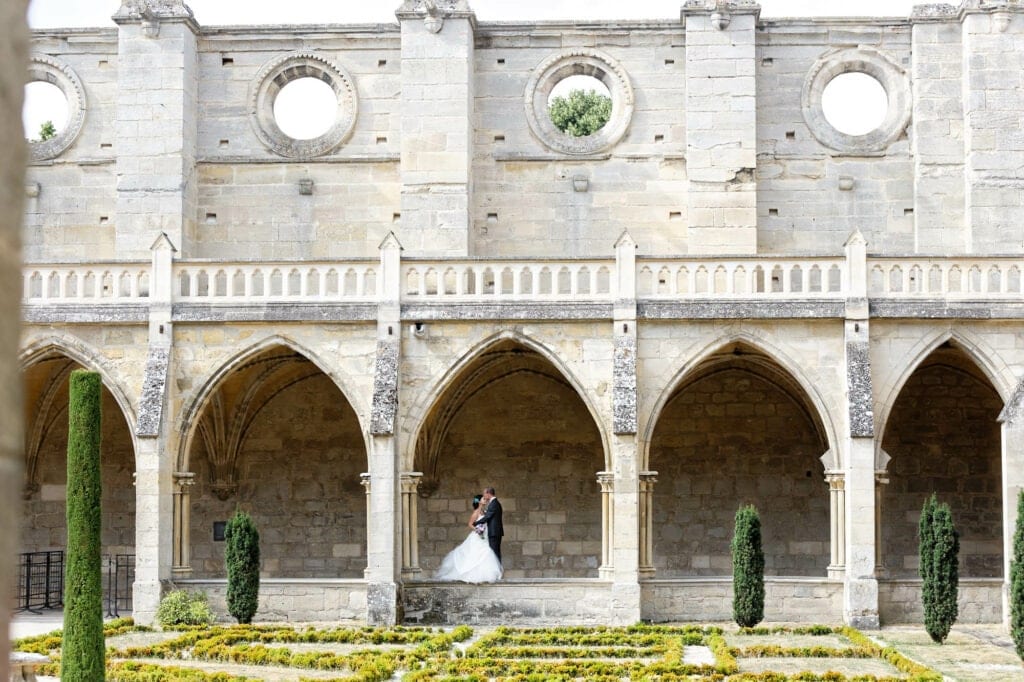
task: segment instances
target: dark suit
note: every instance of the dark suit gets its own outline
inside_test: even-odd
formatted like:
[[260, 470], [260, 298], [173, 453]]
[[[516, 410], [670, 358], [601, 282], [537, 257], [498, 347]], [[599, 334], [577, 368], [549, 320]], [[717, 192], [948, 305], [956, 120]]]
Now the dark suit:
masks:
[[503, 534], [502, 515], [502, 508], [497, 498], [492, 498], [484, 512], [476, 521], [474, 525], [485, 524], [487, 528], [488, 541], [491, 548], [501, 562], [501, 542]]

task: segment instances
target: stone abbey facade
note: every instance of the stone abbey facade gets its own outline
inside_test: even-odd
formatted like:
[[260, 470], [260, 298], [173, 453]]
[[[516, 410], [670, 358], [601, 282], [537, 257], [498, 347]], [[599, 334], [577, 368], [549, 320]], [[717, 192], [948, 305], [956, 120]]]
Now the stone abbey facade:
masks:
[[[26, 398], [25, 551], [62, 547], [68, 371], [80, 366], [101, 372], [104, 383], [104, 552], [135, 556], [134, 611], [145, 623], [171, 584], [205, 590], [221, 605], [226, 575], [218, 526], [238, 507], [252, 512], [262, 536], [261, 617], [300, 620], [366, 619], [370, 622], [606, 622], [729, 619], [731, 603], [730, 536], [737, 506], [755, 503], [764, 523], [769, 620], [843, 621], [868, 627], [920, 617], [916, 527], [921, 504], [932, 491], [950, 504], [961, 536], [961, 622], [1003, 620], [1016, 500], [1024, 482], [1024, 6], [1010, 0], [919, 6], [908, 19], [763, 19], [753, 1], [687, 0], [673, 21], [478, 23], [467, 0], [406, 0], [392, 25], [201, 27], [181, 0], [125, 0], [110, 28], [35, 31], [29, 79], [56, 84], [69, 101], [70, 120], [55, 138], [32, 145], [26, 190], [22, 363]], [[465, 536], [471, 495], [492, 484], [505, 507], [505, 580], [491, 586], [432, 581], [442, 556]], [[576, 139], [557, 131], [545, 114], [551, 89], [569, 75], [593, 75], [611, 92], [612, 117], [598, 133]], [[835, 129], [823, 113], [822, 94], [834, 77], [863, 72], [885, 87], [885, 119], [871, 132], [854, 136]], [[318, 138], [293, 140], [277, 125], [273, 101], [282, 88], [303, 77], [326, 82], [338, 101], [334, 123]]]

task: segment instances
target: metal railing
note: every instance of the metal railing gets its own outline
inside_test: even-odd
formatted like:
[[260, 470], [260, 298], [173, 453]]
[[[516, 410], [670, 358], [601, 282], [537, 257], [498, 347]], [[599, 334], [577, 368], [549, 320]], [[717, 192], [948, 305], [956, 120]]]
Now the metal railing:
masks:
[[[63, 607], [65, 581], [64, 577], [65, 563], [64, 551], [59, 550], [28, 552], [19, 555], [19, 567], [15, 611], [37, 613], [44, 609], [58, 609]], [[131, 613], [133, 606], [132, 590], [135, 568], [135, 554], [103, 554], [101, 558], [101, 576], [103, 588], [103, 606], [106, 617], [114, 617]]]

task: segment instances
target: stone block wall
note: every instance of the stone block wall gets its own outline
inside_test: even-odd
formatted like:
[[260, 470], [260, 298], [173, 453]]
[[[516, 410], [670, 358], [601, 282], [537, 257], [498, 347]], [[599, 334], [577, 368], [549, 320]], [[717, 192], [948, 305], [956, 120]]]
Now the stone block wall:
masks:
[[961, 576], [977, 578], [1002, 576], [1002, 551], [1001, 456], [999, 414], [1002, 403], [987, 381], [971, 373], [957, 356], [942, 361], [936, 358], [915, 372], [904, 386], [889, 418], [881, 448], [891, 457], [887, 470], [889, 483], [881, 486], [881, 562], [887, 574], [894, 577], [915, 577], [918, 573], [918, 525], [923, 501], [932, 493], [950, 505], [954, 523], [960, 535]]
[[244, 439], [237, 464], [238, 492], [221, 501], [210, 490], [211, 476], [205, 447], [198, 438], [191, 460], [196, 482], [191, 491], [192, 506], [191, 519], [192, 575], [196, 578], [224, 577], [224, 543], [213, 540], [213, 523], [228, 520], [237, 507], [251, 513], [261, 538], [261, 574], [267, 578], [361, 578], [366, 565], [366, 498], [358, 476], [368, 468], [364, 440], [356, 416], [327, 376], [321, 374], [283, 389], [256, 416]]
[[651, 442], [650, 469], [659, 472], [654, 491], [654, 566], [659, 577], [730, 575], [732, 569], [729, 545], [733, 534], [735, 512], [742, 504], [754, 504], [760, 512], [767, 575], [824, 575], [829, 561], [828, 492], [820, 457], [825, 449], [800, 397], [745, 368], [724, 368], [683, 388], [664, 408]]

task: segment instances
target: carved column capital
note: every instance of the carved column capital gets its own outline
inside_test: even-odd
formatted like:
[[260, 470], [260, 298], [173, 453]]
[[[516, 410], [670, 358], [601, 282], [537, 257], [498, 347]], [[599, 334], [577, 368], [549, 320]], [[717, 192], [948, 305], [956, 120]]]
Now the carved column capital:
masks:
[[601, 488], [601, 493], [610, 493], [614, 491], [614, 482], [615, 476], [614, 472], [606, 471], [597, 472], [597, 481]]
[[173, 473], [173, 481], [178, 490], [182, 492], [195, 484], [195, 472], [184, 472], [180, 471]]
[[401, 492], [407, 494], [415, 494], [423, 476], [423, 472], [403, 472], [400, 476]]
[[360, 485], [362, 485], [367, 495], [370, 494], [371, 488], [371, 473], [360, 473]]

